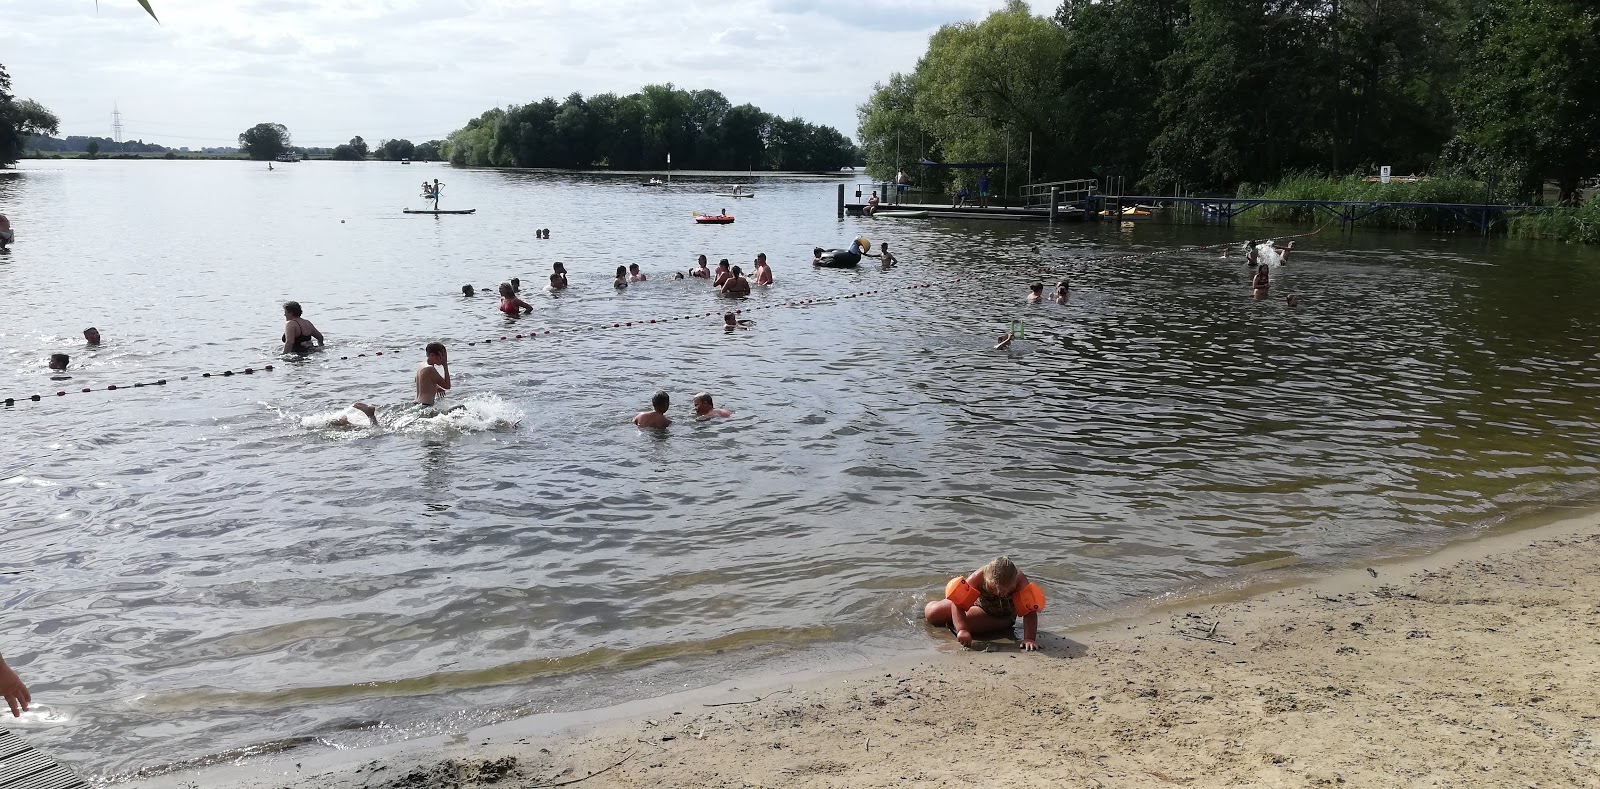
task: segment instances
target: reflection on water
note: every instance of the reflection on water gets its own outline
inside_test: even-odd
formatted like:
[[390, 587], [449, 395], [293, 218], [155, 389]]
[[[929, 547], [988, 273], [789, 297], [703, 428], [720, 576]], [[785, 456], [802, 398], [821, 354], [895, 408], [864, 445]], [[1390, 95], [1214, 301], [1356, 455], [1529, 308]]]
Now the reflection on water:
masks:
[[[1006, 551], [1052, 594], [1046, 627], [1118, 600], [1248, 570], [1321, 560], [1474, 525], [1593, 492], [1600, 438], [1595, 402], [1597, 258], [1592, 250], [1410, 235], [1310, 235], [1272, 275], [1273, 299], [1254, 303], [1242, 257], [1186, 248], [1267, 236], [1266, 230], [1144, 223], [1130, 232], [1093, 226], [833, 218], [832, 184], [770, 179], [727, 227], [694, 226], [690, 212], [719, 210], [710, 184], [662, 191], [595, 176], [450, 171], [451, 198], [476, 216], [405, 217], [417, 165], [307, 163], [274, 171], [223, 162], [28, 163], [25, 176], [0, 181], [0, 196], [24, 239], [0, 265], [11, 308], [0, 332], [2, 396], [43, 390], [49, 352], [70, 351], [75, 388], [169, 377], [169, 386], [45, 399], [0, 413], [13, 443], [0, 467], [6, 651], [52, 718], [25, 722], [30, 738], [89, 771], [106, 775], [306, 735], [345, 742], [451, 729], [511, 714], [582, 707], [714, 678], [807, 645], [882, 639], [925, 645], [918, 604], [944, 579]], [[731, 305], [698, 280], [671, 281], [700, 254], [741, 263], [767, 252], [779, 284], [737, 304], [756, 320], [750, 331], [722, 332], [719, 314]], [[450, 344], [456, 414], [410, 422], [403, 414], [425, 341]], [[543, 282], [556, 259], [573, 273], [570, 292], [524, 291], [535, 313], [511, 320], [459, 286]], [[809, 251], [860, 235], [894, 243], [901, 266], [813, 271]], [[330, 340], [328, 350], [288, 362], [274, 357], [282, 300], [294, 298]], [[1069, 305], [1022, 303], [1037, 262], [1074, 288]], [[658, 388], [673, 393], [675, 426], [663, 434], [627, 424]], [[710, 391], [733, 418], [695, 424], [688, 409], [693, 392]], [[334, 426], [357, 400], [380, 405], [378, 428]], [[610, 272], [638, 262], [652, 279], [617, 293]], [[199, 374], [271, 361], [274, 372], [222, 379]], [[1019, 320], [1027, 337], [998, 352], [993, 338]], [[85, 326], [100, 327], [105, 345], [82, 346]]]

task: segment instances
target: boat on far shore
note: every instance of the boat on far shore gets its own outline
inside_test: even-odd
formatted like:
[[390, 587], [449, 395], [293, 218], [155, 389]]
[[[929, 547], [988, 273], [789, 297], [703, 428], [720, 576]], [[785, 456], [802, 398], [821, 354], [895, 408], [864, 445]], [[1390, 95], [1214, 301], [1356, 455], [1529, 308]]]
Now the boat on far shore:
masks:
[[298, 162], [302, 161], [302, 155], [296, 152], [285, 152], [277, 155], [274, 161], [288, 163]]

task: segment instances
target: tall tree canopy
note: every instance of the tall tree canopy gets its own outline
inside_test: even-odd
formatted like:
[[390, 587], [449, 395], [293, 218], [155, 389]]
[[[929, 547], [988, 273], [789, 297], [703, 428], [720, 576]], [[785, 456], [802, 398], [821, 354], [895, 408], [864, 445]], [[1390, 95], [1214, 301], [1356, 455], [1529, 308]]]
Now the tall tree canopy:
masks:
[[719, 92], [710, 90], [684, 91], [669, 84], [645, 86], [639, 93], [623, 96], [607, 93], [586, 97], [574, 92], [559, 103], [551, 97], [533, 103], [489, 110], [449, 136], [450, 160], [459, 165], [525, 167], [663, 169], [670, 152], [673, 168], [730, 170], [749, 169], [835, 170], [856, 161], [855, 145], [837, 129], [771, 115], [749, 104], [734, 106]]
[[882, 178], [920, 159], [997, 161], [1009, 153], [1015, 163], [1021, 139], [1033, 137], [1035, 181], [1119, 174], [1149, 190], [1224, 189], [1301, 172], [1346, 174], [1389, 164], [1403, 172], [1454, 166], [1509, 174], [1530, 196], [1545, 178], [1556, 178], [1566, 195], [1600, 168], [1600, 7], [1583, 0], [1064, 0], [1052, 18], [1035, 17], [1021, 0], [1012, 0], [981, 22], [945, 26], [930, 38], [927, 51], [910, 73], [892, 75], [859, 109], [859, 135], [871, 173]]
[[292, 143], [289, 132], [283, 124], [273, 123], [260, 123], [238, 135], [240, 150], [254, 160], [271, 160], [288, 151]]
[[4, 66], [0, 64], [0, 168], [16, 162], [22, 153], [25, 142], [33, 135], [51, 135], [57, 132], [59, 124], [57, 117], [47, 109], [33, 100], [15, 98], [11, 92], [11, 80]]

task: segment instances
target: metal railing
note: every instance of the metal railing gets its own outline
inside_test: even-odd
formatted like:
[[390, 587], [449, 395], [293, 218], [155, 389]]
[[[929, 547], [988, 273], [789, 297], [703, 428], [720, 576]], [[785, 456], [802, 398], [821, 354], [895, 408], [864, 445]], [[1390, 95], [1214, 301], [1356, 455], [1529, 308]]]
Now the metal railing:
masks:
[[1027, 184], [1019, 187], [1018, 194], [1024, 208], [1050, 208], [1052, 190], [1059, 190], [1060, 200], [1062, 205], [1081, 203], [1091, 198], [1098, 193], [1098, 182], [1094, 179], [1077, 179], [1073, 180]]

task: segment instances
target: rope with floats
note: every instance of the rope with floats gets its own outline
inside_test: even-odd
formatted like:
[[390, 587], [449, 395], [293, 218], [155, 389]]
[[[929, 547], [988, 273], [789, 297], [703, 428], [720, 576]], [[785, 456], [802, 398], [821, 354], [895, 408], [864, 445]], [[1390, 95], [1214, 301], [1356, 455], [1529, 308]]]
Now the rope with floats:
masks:
[[[703, 319], [727, 313], [739, 315], [760, 310], [801, 307], [839, 302], [898, 291], [940, 287], [976, 280], [979, 276], [963, 276], [898, 286], [802, 299], [793, 299], [767, 304], [678, 316], [583, 324], [501, 335], [498, 340], [503, 342], [549, 336], [558, 336]], [[171, 380], [226, 378], [276, 371], [275, 364], [266, 363], [234, 368], [122, 385], [112, 384], [97, 388], [91, 387], [0, 399], [0, 406], [11, 408], [17, 405], [77, 394], [118, 391], [168, 385]], [[1198, 252], [1228, 248], [1254, 239], [1183, 247], [1101, 258], [1078, 258], [1077, 262], [1112, 263], [1127, 262], [1159, 256]], [[1071, 273], [1054, 266], [1012, 268], [1011, 273], [1044, 274]], [[339, 356], [340, 362], [403, 352], [398, 348]], [[1313, 236], [1321, 232], [1330, 223], [1326, 222], [1315, 230], [1295, 235], [1272, 237], [1285, 240]], [[463, 341], [470, 347], [492, 344], [496, 338]]]

